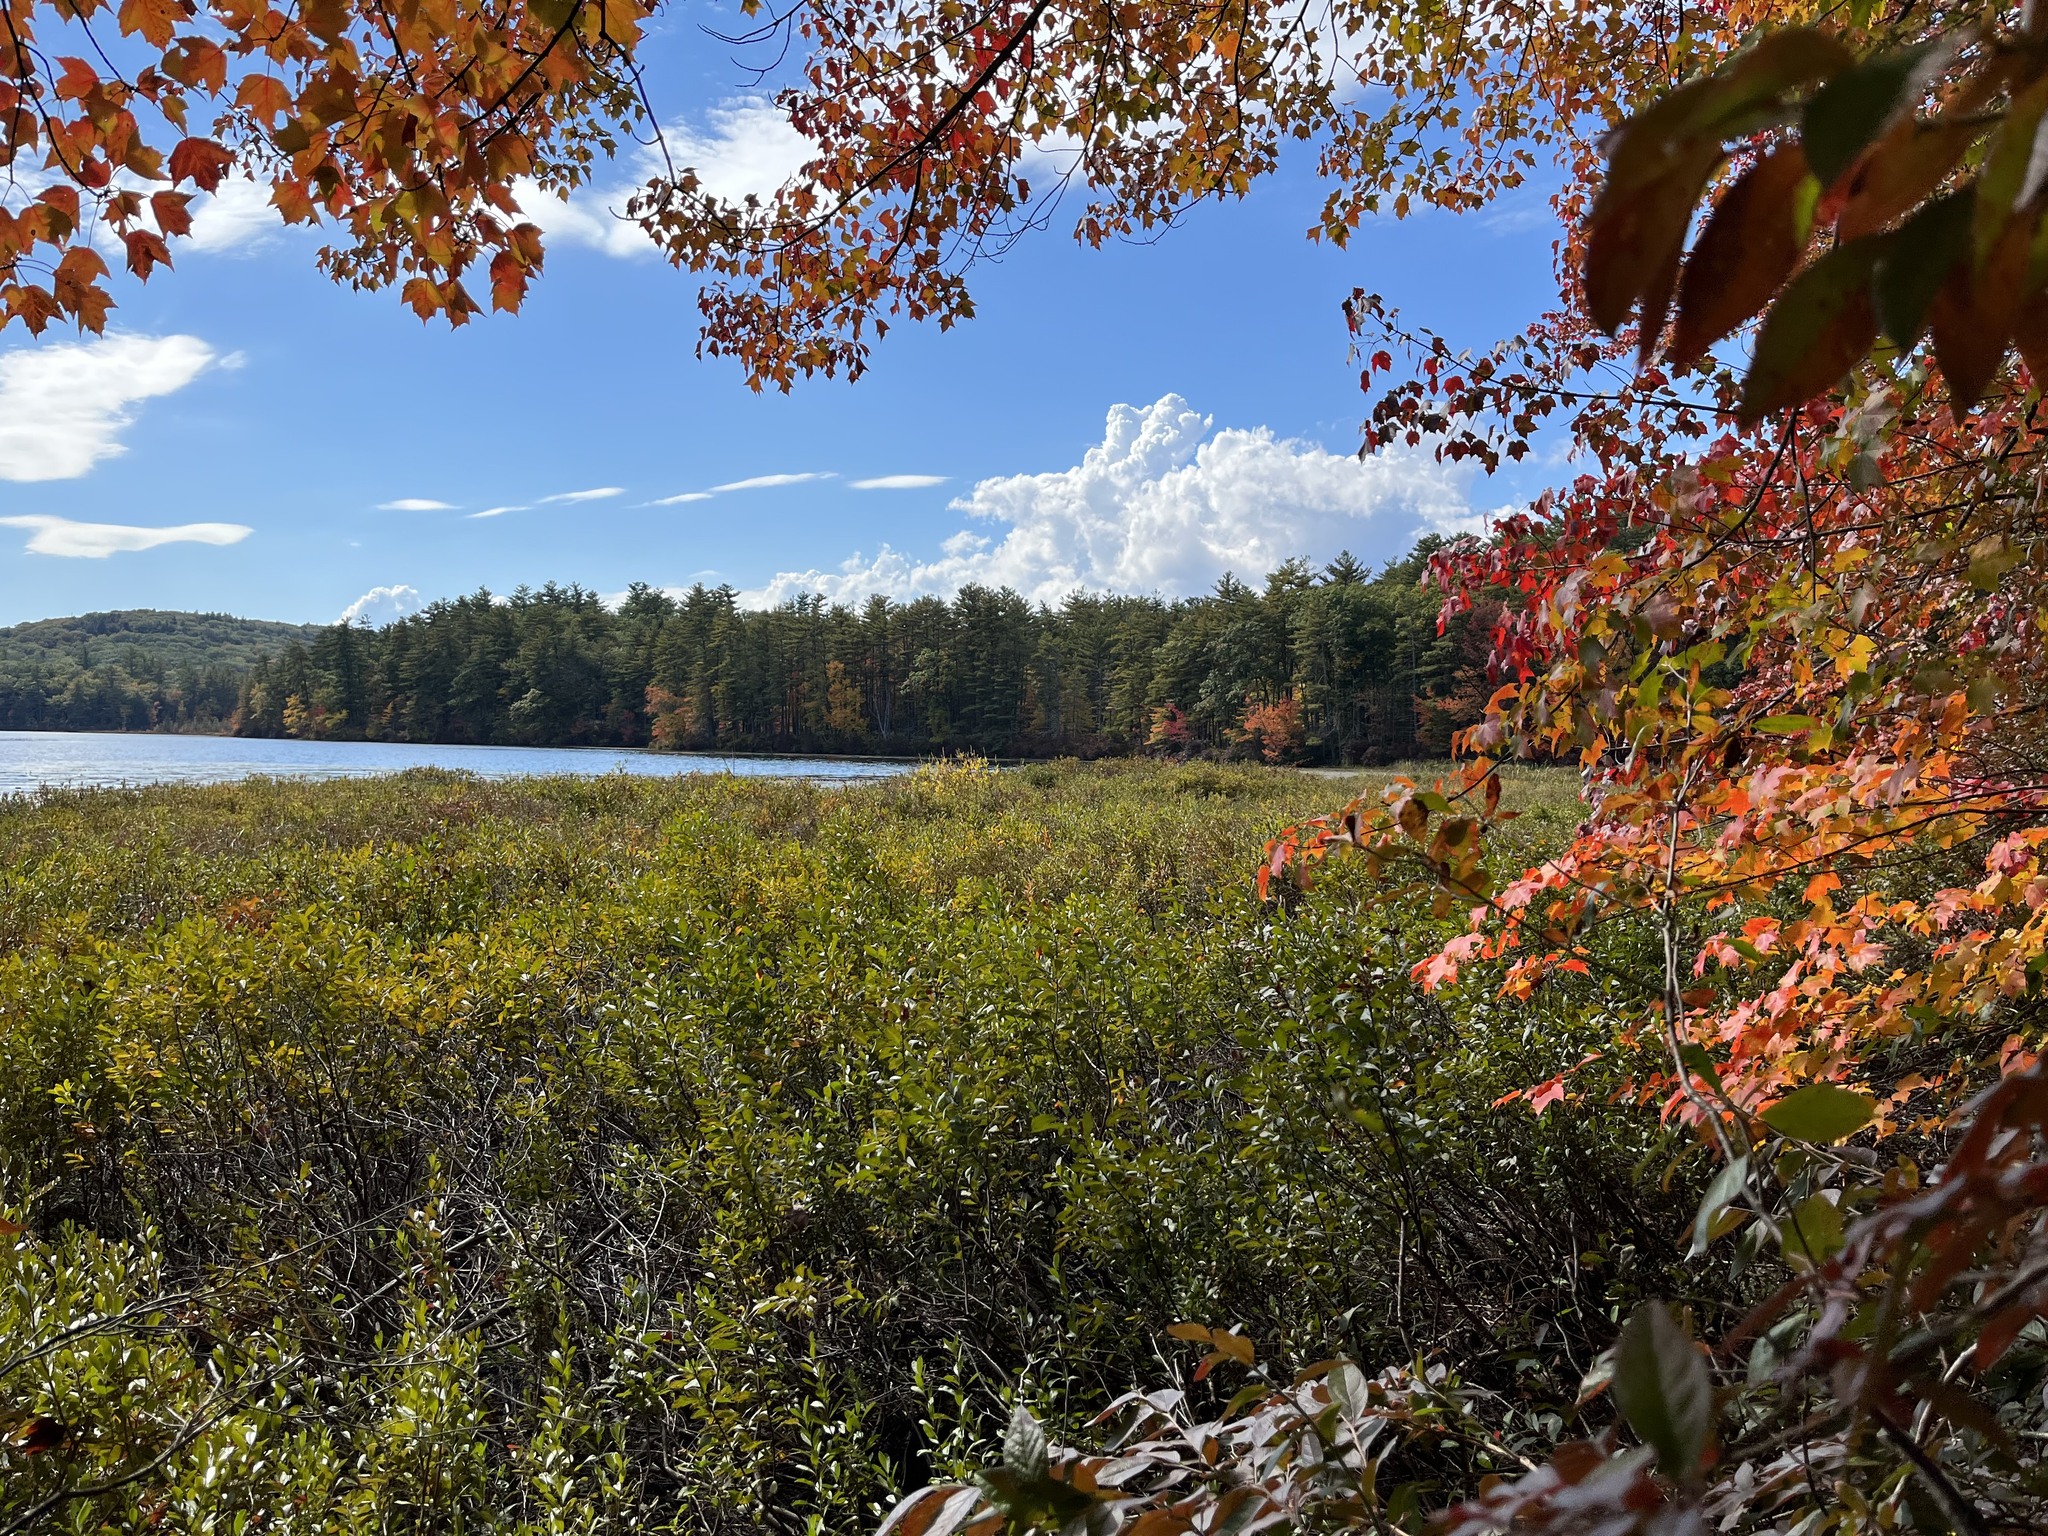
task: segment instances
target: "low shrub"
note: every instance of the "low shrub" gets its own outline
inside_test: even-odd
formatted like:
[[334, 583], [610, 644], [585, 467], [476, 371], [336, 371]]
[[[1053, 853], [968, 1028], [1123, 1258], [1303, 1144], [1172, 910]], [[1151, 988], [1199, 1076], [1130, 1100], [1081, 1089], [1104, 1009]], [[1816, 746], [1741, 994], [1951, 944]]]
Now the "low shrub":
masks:
[[[1331, 799], [1328, 782], [1270, 769], [1121, 764], [1003, 773], [964, 763], [858, 788], [723, 778], [487, 783], [458, 775], [64, 795], [1, 808], [0, 1133], [11, 1238], [0, 1283], [0, 1529], [859, 1532], [907, 1490], [987, 1462], [1019, 1404], [1066, 1436], [1114, 1396], [1159, 1374], [1168, 1328], [1192, 1319], [1239, 1329], [1271, 1360], [1459, 1357], [1469, 1378], [1533, 1422], [1555, 1413], [1628, 1306], [1671, 1285], [1669, 1237], [1692, 1207], [1686, 1147], [1633, 1109], [1540, 1120], [1493, 1101], [1575, 1058], [1588, 999], [1554, 1016], [1429, 1002], [1405, 978], [1443, 926], [1423, 908], [1372, 906], [1342, 868], [1285, 910], [1257, 901], [1250, 877], [1264, 836]], [[1517, 777], [1531, 847], [1558, 835], [1569, 797], [1535, 771]], [[1671, 1189], [1638, 1175], [1680, 1158]]]

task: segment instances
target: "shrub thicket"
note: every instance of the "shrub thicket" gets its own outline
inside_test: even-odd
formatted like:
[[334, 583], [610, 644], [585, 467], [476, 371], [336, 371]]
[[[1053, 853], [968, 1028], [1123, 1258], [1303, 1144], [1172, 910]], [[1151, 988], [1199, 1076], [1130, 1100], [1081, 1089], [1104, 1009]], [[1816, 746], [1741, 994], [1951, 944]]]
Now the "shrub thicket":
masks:
[[[349, 1530], [859, 1531], [902, 1490], [982, 1464], [1017, 1401], [1069, 1434], [1115, 1393], [1157, 1375], [1170, 1324], [1234, 1323], [1276, 1359], [1458, 1356], [1473, 1383], [1540, 1432], [1635, 1296], [1663, 1291], [1689, 1194], [1640, 1177], [1682, 1149], [1632, 1110], [1538, 1120], [1492, 1101], [1573, 1058], [1576, 1042], [1533, 1011], [1450, 1014], [1412, 990], [1404, 965], [1443, 933], [1424, 908], [1367, 907], [1344, 871], [1283, 910], [1256, 901], [1248, 873], [1262, 834], [1330, 797], [1328, 783], [1255, 769], [1111, 765], [936, 769], [854, 790], [723, 778], [492, 783], [426, 772], [380, 782], [61, 794], [1, 809], [0, 1132], [14, 1235], [0, 1281], [0, 1527]], [[1572, 782], [1532, 772], [1515, 782], [1532, 842], [1559, 836]]]

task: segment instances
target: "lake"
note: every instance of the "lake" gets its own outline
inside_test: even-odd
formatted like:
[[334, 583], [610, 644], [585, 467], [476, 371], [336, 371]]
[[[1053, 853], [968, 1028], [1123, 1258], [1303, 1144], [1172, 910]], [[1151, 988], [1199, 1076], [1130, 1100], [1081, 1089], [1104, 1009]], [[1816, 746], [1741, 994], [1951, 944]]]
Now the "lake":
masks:
[[0, 794], [18, 794], [44, 787], [130, 786], [161, 783], [216, 783], [258, 775], [303, 779], [370, 777], [422, 766], [456, 770], [494, 779], [541, 775], [599, 775], [616, 772], [653, 776], [711, 773], [837, 780], [878, 778], [906, 771], [908, 763], [854, 759], [693, 755], [615, 748], [533, 748], [259, 739], [207, 736], [46, 732], [0, 732]]

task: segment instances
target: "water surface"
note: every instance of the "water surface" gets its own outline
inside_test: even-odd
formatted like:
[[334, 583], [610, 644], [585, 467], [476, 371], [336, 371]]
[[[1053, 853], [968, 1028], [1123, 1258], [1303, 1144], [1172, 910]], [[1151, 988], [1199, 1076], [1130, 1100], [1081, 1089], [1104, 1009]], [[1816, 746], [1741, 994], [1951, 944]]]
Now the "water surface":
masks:
[[254, 775], [307, 779], [368, 777], [428, 766], [463, 771], [494, 779], [539, 775], [599, 775], [616, 772], [655, 776], [724, 772], [752, 776], [847, 780], [880, 777], [904, 771], [907, 763], [856, 759], [694, 755], [614, 748], [531, 748], [257, 739], [207, 736], [0, 731], [0, 794], [22, 793], [45, 787], [92, 787], [227, 782]]

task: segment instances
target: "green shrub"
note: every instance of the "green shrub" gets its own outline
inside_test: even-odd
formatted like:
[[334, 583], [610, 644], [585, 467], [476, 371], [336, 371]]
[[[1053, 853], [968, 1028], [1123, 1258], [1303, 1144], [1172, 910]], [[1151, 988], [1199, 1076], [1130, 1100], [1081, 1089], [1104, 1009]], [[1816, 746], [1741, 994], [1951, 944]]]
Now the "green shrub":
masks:
[[[1634, 1298], [1662, 1285], [1685, 1200], [1631, 1176], [1665, 1146], [1656, 1124], [1627, 1110], [1542, 1121], [1492, 1101], [1576, 1058], [1589, 1015], [1447, 1012], [1404, 979], [1437, 921], [1402, 907], [1367, 908], [1342, 869], [1284, 913], [1252, 895], [1262, 838], [1334, 798], [1329, 782], [1272, 770], [1120, 764], [1005, 773], [961, 763], [858, 789], [723, 778], [496, 783], [422, 772], [387, 781], [62, 795], [1, 809], [0, 1128], [18, 1222], [0, 1327], [0, 1390], [15, 1436], [0, 1452], [0, 1526], [54, 1493], [57, 1528], [855, 1532], [907, 1488], [984, 1463], [1019, 1402], [1069, 1435], [1116, 1393], [1157, 1375], [1165, 1328], [1189, 1319], [1244, 1328], [1276, 1359], [1416, 1357], [1455, 1347], [1488, 1386], [1547, 1413]], [[1555, 835], [1569, 797], [1522, 773], [1531, 847]], [[34, 1449], [41, 1421], [63, 1425], [62, 1444]]]

